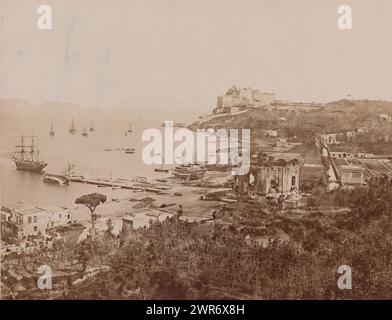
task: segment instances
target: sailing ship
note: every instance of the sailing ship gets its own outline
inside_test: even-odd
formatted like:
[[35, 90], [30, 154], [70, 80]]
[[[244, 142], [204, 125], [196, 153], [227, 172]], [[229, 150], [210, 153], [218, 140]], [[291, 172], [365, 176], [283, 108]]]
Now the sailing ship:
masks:
[[95, 130], [93, 122], [91, 122], [91, 125], [89, 130], [91, 131], [89, 132], [94, 132]]
[[82, 133], [83, 136], [87, 137], [88, 136], [88, 132], [85, 126]]
[[76, 131], [74, 123], [74, 119], [72, 119], [71, 128], [70, 126], [69, 132], [72, 134], [74, 134]]
[[130, 122], [129, 127], [127, 131], [128, 133], [132, 133], [133, 129], [132, 131], [132, 125]]
[[22, 133], [20, 145], [17, 145], [18, 150], [12, 154], [12, 158], [18, 170], [23, 170], [39, 172], [48, 165], [48, 163], [40, 160], [39, 157], [39, 151], [35, 148], [34, 136], [31, 136], [31, 145], [25, 144], [25, 139], [30, 137], [24, 137]]
[[53, 121], [51, 124], [51, 128], [49, 134], [51, 136], [55, 136], [54, 128], [53, 125]]

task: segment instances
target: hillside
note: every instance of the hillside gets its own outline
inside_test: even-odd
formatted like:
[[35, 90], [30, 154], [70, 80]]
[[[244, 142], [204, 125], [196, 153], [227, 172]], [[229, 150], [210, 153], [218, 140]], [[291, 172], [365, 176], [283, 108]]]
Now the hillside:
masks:
[[[340, 133], [357, 130], [359, 128], [364, 128], [369, 134], [361, 138], [358, 147], [363, 149], [372, 148], [373, 151], [377, 151], [377, 145], [373, 146], [375, 142], [388, 142], [392, 140], [392, 122], [381, 122], [379, 118], [379, 114], [387, 114], [392, 115], [392, 102], [363, 100], [341, 100], [328, 103], [322, 108], [316, 108], [310, 111], [296, 111], [294, 107], [290, 110], [284, 110], [275, 108], [250, 109], [246, 112], [221, 116], [202, 123], [196, 122], [189, 127], [193, 130], [200, 128], [212, 128], [216, 129], [223, 128], [229, 129], [236, 128], [247, 128], [251, 129], [251, 138], [256, 139], [265, 136], [266, 130], [277, 130], [279, 137], [286, 138], [291, 138], [295, 137], [305, 145], [313, 145], [315, 136], [324, 133]], [[382, 146], [382, 150], [385, 150], [385, 146]]]
[[[55, 249], [38, 255], [9, 257], [2, 265], [3, 294], [6, 298], [33, 299], [247, 299], [390, 299], [392, 290], [390, 276], [392, 271], [391, 230], [392, 180], [383, 177], [372, 180], [367, 187], [354, 191], [338, 192], [314, 197], [313, 201], [320, 209], [331, 202], [346, 207], [349, 211], [330, 214], [320, 211], [304, 215], [299, 214], [277, 215], [267, 214], [261, 209], [246, 210], [240, 206], [223, 206], [216, 219], [237, 219], [234, 228], [222, 228], [220, 223], [208, 224], [189, 223], [175, 218], [150, 224], [150, 228], [137, 230], [117, 238], [107, 233], [95, 242], [56, 244]], [[36, 274], [25, 266], [40, 266], [44, 260], [54, 271], [53, 290], [42, 291], [36, 288]], [[352, 267], [353, 276], [353, 290], [340, 290], [336, 285], [338, 267], [344, 264]], [[272, 240], [263, 245], [248, 235], [257, 232], [260, 236], [276, 234], [281, 229], [293, 241], [283, 242]]]
[[[280, 129], [298, 127], [319, 131], [332, 132], [340, 132], [355, 129], [359, 127], [371, 127], [378, 124], [378, 115], [383, 113], [388, 114], [392, 114], [392, 102], [361, 100], [341, 100], [327, 103], [322, 109], [308, 112], [298, 111], [289, 111], [276, 109], [268, 110], [267, 108], [261, 109], [252, 109], [247, 112], [236, 115], [228, 115], [213, 119], [202, 124], [200, 127], [204, 128], [217, 127], [232, 128], [271, 129], [276, 128]], [[199, 127], [198, 122], [192, 124], [191, 128], [195, 128]]]

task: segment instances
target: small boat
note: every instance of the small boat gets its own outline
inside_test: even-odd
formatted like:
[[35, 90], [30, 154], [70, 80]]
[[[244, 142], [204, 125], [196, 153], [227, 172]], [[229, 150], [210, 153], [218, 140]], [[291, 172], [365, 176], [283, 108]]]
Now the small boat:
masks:
[[67, 185], [69, 184], [70, 180], [71, 179], [67, 177], [62, 175], [50, 174], [45, 174], [43, 177], [43, 182], [52, 184]]
[[186, 180], [196, 180], [201, 178], [204, 176], [204, 172], [188, 172], [186, 173], [174, 171], [173, 173], [174, 177], [179, 179]]
[[134, 154], [135, 152], [135, 148], [130, 147], [132, 148], [127, 148], [125, 149], [125, 153], [130, 154]]
[[88, 135], [88, 133], [86, 127], [83, 129], [82, 136], [87, 137]]
[[163, 172], [168, 173], [169, 171], [169, 169], [165, 169], [164, 170], [163, 165], [162, 163], [161, 168], [155, 168], [154, 171], [157, 172]]
[[51, 136], [55, 136], [54, 128], [53, 125], [53, 121], [51, 124], [51, 128], [49, 134]]
[[109, 148], [107, 148], [105, 149], [103, 150], [107, 152], [109, 151], [111, 151], [113, 150]]
[[191, 171], [196, 172], [205, 172], [206, 170], [204, 167], [204, 166], [196, 164], [183, 164], [175, 167], [175, 171], [180, 172], [187, 172]]
[[69, 131], [71, 134], [75, 134], [76, 132], [74, 121], [74, 119], [72, 119], [71, 127], [70, 127]]
[[133, 132], [132, 128], [132, 124], [130, 122], [129, 127], [127, 131], [127, 133], [132, 133]]
[[30, 171], [41, 172], [49, 163], [39, 160], [39, 151], [35, 147], [34, 136], [31, 136], [31, 145], [26, 145], [24, 142], [24, 137], [22, 133], [21, 140], [21, 144], [16, 146], [19, 150], [13, 153], [12, 154], [12, 158], [18, 170], [25, 170]]
[[161, 127], [166, 127], [181, 128], [186, 128], [186, 125], [184, 123], [180, 123], [176, 122], [171, 124], [171, 123], [168, 122], [168, 123], [165, 122], [161, 124]]
[[71, 174], [72, 170], [75, 166], [68, 163], [67, 167], [63, 172], [62, 174], [52, 174], [48, 173], [43, 176], [43, 182], [51, 184], [66, 185], [68, 185], [71, 180]]
[[92, 121], [91, 124], [89, 131], [90, 129], [90, 132], [94, 132], [95, 130], [93, 123]]
[[206, 169], [202, 166], [197, 164], [185, 164], [177, 166], [176, 166], [174, 172], [173, 170], [173, 175], [177, 178], [183, 179], [186, 180], [194, 180], [202, 178], [205, 174]]

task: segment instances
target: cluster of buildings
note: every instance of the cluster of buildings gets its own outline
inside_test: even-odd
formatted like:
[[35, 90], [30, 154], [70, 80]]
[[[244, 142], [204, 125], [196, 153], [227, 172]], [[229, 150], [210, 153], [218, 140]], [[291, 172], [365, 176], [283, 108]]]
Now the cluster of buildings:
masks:
[[1, 231], [2, 239], [8, 238], [20, 241], [25, 239], [30, 236], [44, 235], [48, 229], [68, 224], [72, 222], [71, 214], [67, 208], [55, 207], [46, 208], [36, 207], [27, 207], [19, 205], [13, 207], [7, 206], [1, 206]]
[[380, 175], [384, 174], [388, 175], [392, 175], [392, 164], [390, 159], [384, 157], [366, 153], [357, 153], [357, 154], [339, 151], [330, 151], [331, 159], [337, 168], [342, 185], [354, 185], [363, 184], [367, 177]]
[[237, 113], [244, 110], [248, 108], [258, 108], [268, 106], [272, 104], [275, 100], [275, 93], [270, 93], [262, 92], [256, 89], [252, 89], [251, 87], [241, 88], [234, 86], [230, 87], [225, 94], [217, 97], [217, 107], [213, 110], [213, 114], [220, 114], [225, 113], [230, 114]]
[[356, 159], [354, 158], [361, 159], [372, 159], [377, 158], [377, 156], [373, 154], [369, 153], [353, 153], [342, 151], [331, 151], [330, 153], [333, 159]]
[[[314, 187], [328, 183], [330, 170], [334, 170], [336, 179], [340, 186], [358, 186], [364, 184], [368, 174], [372, 170], [376, 171], [375, 164], [380, 166], [379, 170], [392, 174], [392, 167], [390, 160], [379, 158], [371, 154], [363, 153], [354, 154], [340, 151], [330, 151], [327, 158], [331, 165], [326, 167], [319, 164], [301, 164], [296, 158], [288, 159], [275, 158], [271, 155], [262, 154], [252, 161], [250, 170], [247, 175], [236, 177], [236, 191], [240, 195], [264, 196], [268, 198], [274, 197], [283, 199], [283, 204], [290, 203], [289, 208], [295, 208], [304, 205], [303, 200], [300, 196], [302, 191], [308, 191]], [[278, 141], [278, 145], [285, 145], [285, 141], [282, 139]], [[369, 169], [367, 165], [372, 166], [373, 169]], [[307, 190], [301, 188], [308, 186]], [[302, 185], [300, 190], [300, 181]]]
[[[296, 160], [291, 161], [275, 160], [271, 158], [259, 159], [259, 163], [252, 163], [250, 174], [238, 178], [237, 186], [239, 194], [244, 193], [252, 193], [261, 195], [278, 194], [284, 194], [299, 190], [299, 179], [301, 175], [307, 177], [301, 182], [308, 185], [320, 185], [320, 181], [329, 182], [332, 171], [339, 186], [352, 186], [364, 184], [368, 174], [377, 171], [373, 168], [377, 163], [381, 170], [392, 174], [392, 169], [389, 165], [389, 160], [381, 159], [373, 154], [361, 152], [353, 153], [339, 150], [333, 151], [329, 149], [335, 145], [342, 145], [368, 132], [366, 128], [361, 128], [335, 133], [328, 133], [320, 135], [320, 140], [328, 150], [327, 161], [332, 164], [326, 166], [320, 162], [315, 166], [300, 166]], [[238, 113], [242, 111], [251, 109], [278, 110], [297, 112], [310, 112], [322, 109], [326, 105], [319, 103], [301, 103], [277, 100], [274, 93], [267, 93], [247, 87], [243, 88], [232, 86], [226, 93], [217, 98], [217, 105], [213, 112], [215, 116]], [[292, 146], [285, 138], [279, 138], [278, 129], [261, 130], [262, 135], [271, 140], [276, 140], [275, 147], [286, 149]], [[385, 114], [379, 114], [379, 120], [383, 122], [392, 122], [392, 116]], [[278, 118], [283, 122], [286, 118]]]
[[363, 134], [366, 132], [365, 128], [358, 128], [358, 129], [351, 131], [344, 132], [338, 133], [333, 133], [323, 134], [319, 137], [323, 143], [328, 145], [339, 144], [345, 140], [350, 139], [352, 139], [359, 135]]
[[0, 216], [1, 222], [1, 239], [7, 243], [7, 245], [2, 246], [2, 253], [6, 253], [15, 247], [16, 252], [20, 249], [34, 247], [34, 243], [45, 244], [47, 239], [52, 238], [52, 234], [48, 232], [54, 228], [67, 225], [73, 222], [69, 209], [60, 207], [51, 207], [45, 208], [34, 206], [27, 206], [22, 203], [11, 206], [5, 205], [1, 206]]
[[392, 175], [392, 168], [391, 161], [388, 157], [375, 155], [371, 153], [359, 152], [355, 153], [339, 149], [334, 145], [339, 145], [342, 141], [342, 137], [352, 137], [356, 135], [366, 133], [364, 129], [360, 128], [353, 132], [348, 132], [337, 134], [324, 134], [319, 137], [324, 149], [328, 152], [324, 155], [330, 164], [331, 169], [333, 169], [336, 181], [342, 186], [352, 186], [364, 184], [366, 179], [370, 176], [373, 176], [383, 174]]

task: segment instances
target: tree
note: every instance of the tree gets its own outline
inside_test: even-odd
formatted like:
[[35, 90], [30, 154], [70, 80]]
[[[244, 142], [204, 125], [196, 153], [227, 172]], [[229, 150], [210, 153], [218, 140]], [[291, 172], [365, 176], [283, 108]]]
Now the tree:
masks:
[[97, 206], [106, 202], [107, 198], [106, 195], [105, 195], [98, 193], [93, 193], [85, 195], [84, 195], [76, 199], [75, 202], [77, 204], [82, 204], [87, 207], [90, 211], [91, 215], [91, 236], [93, 241], [94, 241], [95, 235], [95, 220], [99, 217], [94, 212]]

